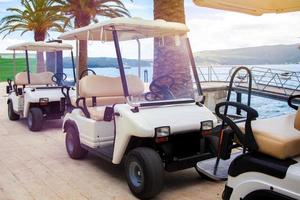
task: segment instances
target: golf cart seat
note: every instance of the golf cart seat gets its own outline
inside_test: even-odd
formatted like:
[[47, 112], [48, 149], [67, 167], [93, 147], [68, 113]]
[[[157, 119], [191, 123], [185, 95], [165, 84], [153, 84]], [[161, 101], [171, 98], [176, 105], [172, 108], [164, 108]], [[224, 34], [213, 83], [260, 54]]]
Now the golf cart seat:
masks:
[[[125, 103], [126, 101], [124, 96], [117, 96], [115, 97], [96, 97], [94, 101], [94, 106], [100, 106], [111, 105], [111, 102], [118, 103]], [[93, 107], [93, 98], [85, 98], [85, 102], [88, 108], [89, 107]], [[72, 97], [74, 98], [71, 98], [71, 102], [72, 106], [76, 107], [77, 105], [76, 100], [77, 102], [77, 98], [76, 97]], [[79, 102], [80, 107], [81, 106], [83, 106], [83, 102]]]
[[[79, 94], [80, 98], [76, 100], [76, 106], [82, 108], [84, 114], [88, 117], [97, 121], [103, 120], [105, 110], [106, 106], [110, 106], [116, 104], [125, 103], [126, 101], [124, 96], [123, 89], [120, 77], [110, 77], [95, 75], [90, 75], [82, 78], [79, 82]], [[139, 77], [132, 75], [127, 75], [126, 80], [128, 85], [129, 95], [134, 96], [138, 96], [144, 93], [144, 84]]]
[[[229, 101], [218, 103], [215, 110], [217, 116], [223, 120], [228, 125], [232, 131], [225, 134], [228, 140], [224, 139], [222, 147], [224, 152], [224, 157], [228, 157], [228, 153], [226, 149], [230, 149], [230, 143], [234, 141], [245, 148], [250, 152], [259, 152], [271, 156], [275, 158], [284, 160], [285, 159], [300, 155], [300, 107], [292, 103], [296, 99], [300, 100], [300, 95], [291, 95], [288, 100], [288, 105], [297, 111], [296, 113], [265, 119], [261, 119], [255, 120], [258, 116], [258, 112], [249, 106], [241, 103]], [[237, 109], [240, 109], [246, 113], [247, 117], [245, 122], [241, 123], [236, 123], [225, 114], [221, 113], [223, 107], [233, 107]], [[234, 132], [235, 138], [230, 134]]]
[[[272, 156], [279, 159], [284, 159], [298, 155], [300, 155], [300, 110], [298, 110], [296, 114], [290, 114], [271, 118], [265, 119], [260, 119], [252, 121], [251, 125], [254, 137], [256, 142], [258, 146], [258, 151], [265, 154]], [[240, 123], [236, 125], [241, 129], [242, 132], [245, 132], [245, 123]]]
[[27, 72], [20, 72], [15, 75], [15, 79], [14, 81], [15, 85], [20, 86], [29, 85], [49, 85], [53, 84], [52, 77], [54, 74], [51, 72], [32, 73], [30, 71], [30, 84], [28, 82]]
[[98, 106], [94, 107], [87, 107], [87, 109], [90, 115], [90, 118], [96, 121], [103, 121], [104, 119], [104, 115], [106, 106]]

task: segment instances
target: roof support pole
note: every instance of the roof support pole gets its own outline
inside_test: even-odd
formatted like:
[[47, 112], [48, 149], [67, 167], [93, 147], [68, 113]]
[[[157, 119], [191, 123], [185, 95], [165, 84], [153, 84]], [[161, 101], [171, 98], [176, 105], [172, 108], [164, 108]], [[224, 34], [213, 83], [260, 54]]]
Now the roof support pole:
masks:
[[14, 49], [13, 51], [13, 60], [14, 74], [14, 78], [16, 74], [16, 53]]
[[56, 74], [58, 70], [57, 67], [57, 51], [54, 51], [54, 55], [55, 67], [55, 72]]
[[26, 61], [27, 73], [28, 83], [30, 84], [31, 83], [30, 79], [30, 75], [29, 62], [28, 54], [28, 50], [26, 48], [25, 53]]
[[114, 27], [111, 28], [113, 29], [112, 31], [115, 47], [119, 67], [120, 73], [123, 89], [124, 95], [126, 98], [129, 97], [128, 86], [127, 84], [125, 72], [122, 58], [119, 43], [118, 36], [117, 32]]
[[76, 81], [75, 79], [76, 83], [75, 81], [76, 85], [76, 95], [78, 98], [79, 94], [79, 83], [78, 85], [79, 81], [79, 65], [78, 67], [79, 61], [79, 41], [76, 37], [76, 66], [77, 64], [76, 69]]
[[196, 67], [196, 65], [193, 55], [189, 39], [187, 36], [186, 41], [188, 53], [189, 58], [191, 63], [192, 69], [196, 84], [197, 88], [198, 95], [203, 95], [203, 92], [201, 86], [200, 81]]
[[141, 77], [141, 45], [139, 39], [138, 38], [136, 39], [138, 46], [138, 75], [140, 79]]
[[71, 55], [72, 67], [73, 73], [74, 83], [78, 82], [76, 80], [76, 74], [75, 69], [76, 71], [75, 66], [73, 51], [71, 51]]

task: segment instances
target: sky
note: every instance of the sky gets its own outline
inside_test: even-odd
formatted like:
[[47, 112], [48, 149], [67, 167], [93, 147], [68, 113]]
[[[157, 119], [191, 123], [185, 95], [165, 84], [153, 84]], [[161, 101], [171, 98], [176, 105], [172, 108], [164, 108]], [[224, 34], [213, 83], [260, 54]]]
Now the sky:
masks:
[[[198, 7], [193, 4], [192, 0], [185, 0], [186, 18], [187, 25], [190, 29], [189, 36], [192, 45], [193, 51], [240, 48], [265, 45], [286, 44], [300, 43], [300, 12], [280, 14], [266, 14], [259, 17], [238, 13]], [[123, 1], [133, 17], [141, 17], [147, 19], [153, 19], [153, 0], [134, 0], [133, 4], [130, 0]], [[1, 41], [0, 52], [6, 52], [5, 50], [8, 45], [23, 41], [33, 40], [33, 33], [27, 33], [21, 37], [18, 32], [8, 36]], [[110, 56], [113, 52], [112, 44], [108, 47], [101, 47], [97, 44], [90, 42], [89, 56]], [[20, 7], [20, 0], [0, 0], [0, 18], [9, 14], [5, 9], [9, 7]], [[142, 57], [149, 57], [152, 52], [148, 42], [146, 41], [144, 47], [142, 43], [142, 50], [145, 46], [148, 51], [142, 51]], [[56, 33], [50, 33], [49, 39], [54, 39], [60, 34]], [[132, 50], [127, 57], [136, 57], [136, 51]], [[3, 33], [0, 37], [2, 39]], [[127, 50], [133, 48], [126, 48]], [[100, 20], [104, 20], [102, 17]]]

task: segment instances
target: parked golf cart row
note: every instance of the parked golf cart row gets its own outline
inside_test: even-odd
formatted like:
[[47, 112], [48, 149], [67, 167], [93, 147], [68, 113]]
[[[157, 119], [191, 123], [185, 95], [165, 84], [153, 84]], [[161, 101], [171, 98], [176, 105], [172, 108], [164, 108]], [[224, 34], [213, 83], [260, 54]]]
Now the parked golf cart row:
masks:
[[[227, 101], [216, 106], [216, 113], [224, 122], [221, 126], [217, 126], [217, 117], [203, 105], [203, 96], [196, 67], [187, 35], [188, 29], [184, 24], [168, 22], [161, 20], [146, 20], [134, 18], [115, 18], [110, 20], [74, 30], [61, 35], [58, 39], [67, 40], [90, 40], [104, 42], [114, 45], [118, 62], [119, 76], [102, 76], [94, 73], [86, 76], [78, 75], [77, 92], [72, 88], [65, 86], [60, 87], [47, 85], [40, 91], [50, 91], [51, 86], [61, 92], [58, 101], [61, 106], [60, 112], [66, 111], [63, 123], [63, 131], [66, 135], [66, 149], [70, 157], [74, 159], [82, 159], [90, 152], [114, 164], [124, 163], [126, 178], [130, 189], [135, 196], [141, 199], [148, 199], [154, 197], [162, 190], [164, 183], [164, 171], [170, 172], [194, 167], [202, 161], [224, 159], [230, 159], [232, 149], [241, 146], [245, 148], [245, 154], [241, 155], [234, 159], [229, 169], [229, 179], [223, 195], [223, 199], [256, 199], [260, 198], [285, 199], [300, 199], [299, 192], [295, 190], [300, 180], [297, 176], [300, 168], [298, 163], [300, 159], [291, 157], [300, 154], [298, 146], [300, 135], [294, 130], [292, 138], [282, 124], [283, 136], [277, 138], [267, 132], [261, 131], [256, 132], [261, 126], [251, 129], [251, 124], [260, 123], [260, 120], [252, 122], [257, 116], [257, 112], [248, 105]], [[191, 67], [192, 80], [179, 81], [168, 74], [162, 74], [147, 87], [138, 76], [131, 74], [125, 70], [122, 57], [122, 42], [146, 39], [151, 38], [161, 38], [161, 46], [168, 45], [173, 49], [177, 49], [176, 54], [177, 58], [189, 58], [187, 65]], [[248, 112], [245, 129], [227, 117], [227, 106], [237, 107]], [[42, 106], [44, 96], [38, 95], [39, 88], [28, 84], [21, 86], [23, 98], [27, 99], [27, 93], [39, 97], [38, 106], [29, 109], [37, 108], [45, 111]], [[13, 104], [16, 93], [15, 86], [9, 86], [10, 99]], [[213, 172], [209, 174], [199, 166], [197, 172], [213, 178], [218, 175]], [[291, 144], [294, 151], [286, 153], [284, 157], [276, 157], [286, 149]], [[271, 149], [279, 149], [274, 155], [265, 151], [264, 144]], [[220, 139], [211, 133], [217, 130], [222, 130], [219, 144], [215, 141]], [[195, 89], [191, 91], [185, 84], [190, 81]], [[166, 36], [175, 42], [169, 43], [163, 42]], [[276, 141], [267, 143], [261, 143], [261, 138], [267, 138], [263, 141]], [[284, 141], [285, 136], [289, 138], [289, 144]], [[220, 108], [225, 106], [225, 112], [221, 112]], [[276, 146], [280, 140], [284, 140], [280, 145]], [[28, 117], [23, 110], [23, 116]], [[46, 111], [43, 117], [48, 116]]]
[[[115, 18], [106, 22], [98, 24], [92, 28], [88, 27], [81, 28], [62, 35], [60, 39], [66, 40], [71, 39], [83, 40], [90, 39], [109, 42], [115, 46], [120, 77], [108, 77], [93, 74], [78, 78], [78, 90], [74, 91], [68, 87], [57, 86], [51, 79], [50, 73], [47, 72], [48, 77], [41, 80], [49, 82], [35, 82], [42, 74], [29, 73], [29, 64], [27, 68], [27, 73], [22, 73], [15, 76], [14, 84], [8, 87], [9, 99], [9, 106], [19, 105], [22, 109], [14, 108], [10, 114], [19, 115], [28, 118], [28, 125], [31, 130], [39, 130], [34, 126], [37, 116], [40, 122], [49, 116], [49, 111], [58, 111], [56, 118], [60, 118], [65, 110], [63, 105], [67, 105], [63, 126], [63, 130], [66, 134], [66, 145], [67, 151], [71, 158], [78, 159], [83, 158], [88, 151], [93, 153], [115, 164], [120, 164], [124, 159], [125, 169], [128, 184], [133, 194], [142, 199], [152, 197], [158, 194], [163, 186], [163, 170], [172, 171], [194, 167], [199, 160], [215, 157], [216, 150], [211, 140], [204, 137], [201, 133], [201, 129], [211, 129], [217, 122], [216, 116], [197, 100], [193, 99], [193, 91], [184, 97], [173, 94], [172, 88], [177, 80], [168, 75], [164, 75], [152, 82], [148, 89], [137, 75], [126, 74], [123, 63], [120, 45], [120, 41], [159, 37], [172, 37], [176, 42], [174, 47], [182, 50], [180, 56], [189, 57], [193, 70], [196, 82], [197, 91], [201, 92], [199, 80], [189, 43], [186, 34], [188, 30], [184, 24], [167, 22], [160, 20], [155, 21], [138, 19]], [[28, 52], [31, 46], [25, 46], [26, 57], [28, 61]], [[20, 83], [19, 78], [20, 74], [24, 76], [25, 82]], [[50, 107], [52, 101], [57, 103], [60, 107]], [[50, 95], [55, 92], [56, 99]], [[20, 106], [24, 100], [24, 108]], [[196, 96], [202, 96], [199, 92]]]

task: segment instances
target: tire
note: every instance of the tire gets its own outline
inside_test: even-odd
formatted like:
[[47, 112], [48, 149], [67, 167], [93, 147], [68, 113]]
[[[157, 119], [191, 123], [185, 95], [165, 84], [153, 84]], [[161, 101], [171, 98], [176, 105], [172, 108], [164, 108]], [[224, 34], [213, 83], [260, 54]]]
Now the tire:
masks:
[[71, 157], [73, 159], [82, 159], [87, 155], [88, 151], [82, 148], [80, 144], [80, 140], [78, 131], [76, 127], [73, 126], [75, 125], [69, 125], [66, 129], [66, 134], [65, 143], [67, 152], [70, 158]]
[[31, 108], [29, 111], [27, 118], [27, 120], [28, 128], [32, 131], [40, 131], [42, 129], [43, 123], [43, 114], [41, 109], [39, 108]]
[[12, 101], [9, 101], [8, 104], [8, 117], [11, 121], [15, 121], [20, 119], [20, 116], [18, 114], [17, 115], [13, 109], [13, 105]]
[[125, 164], [125, 170], [127, 182], [129, 187], [131, 191], [137, 198], [142, 199], [149, 199], [157, 195], [162, 190], [164, 183], [164, 170], [162, 162], [160, 157], [157, 152], [149, 148], [140, 147], [132, 150], [129, 153], [126, 157]]

